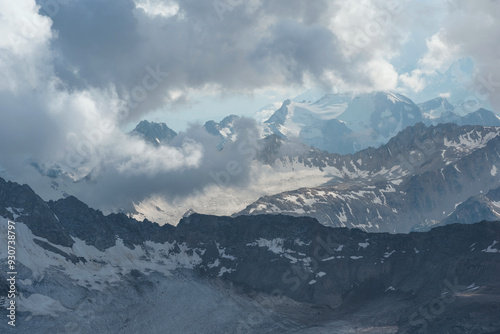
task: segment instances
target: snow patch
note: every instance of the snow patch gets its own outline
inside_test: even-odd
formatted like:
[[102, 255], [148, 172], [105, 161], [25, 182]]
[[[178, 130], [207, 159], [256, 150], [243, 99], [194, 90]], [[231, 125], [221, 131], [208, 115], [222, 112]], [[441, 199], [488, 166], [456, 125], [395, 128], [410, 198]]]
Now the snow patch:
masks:
[[[16, 226], [17, 236], [17, 261], [31, 270], [31, 276], [25, 277], [19, 277], [24, 283], [41, 281], [49, 271], [59, 271], [63, 274], [68, 276], [78, 285], [95, 290], [103, 290], [102, 281], [107, 281], [111, 284], [122, 280], [124, 275], [128, 274], [134, 269], [146, 274], [155, 271], [167, 276], [172, 275], [172, 271], [181, 268], [192, 269], [203, 261], [200, 256], [204, 251], [196, 248], [191, 250], [185, 243], [180, 244], [176, 242], [161, 244], [147, 241], [142, 245], [137, 245], [132, 249], [126, 247], [121, 239], [117, 239], [115, 246], [102, 251], [73, 236], [75, 243], [70, 247], [54, 245], [47, 240], [33, 235], [31, 231], [25, 224], [18, 222]], [[62, 255], [49, 251], [35, 243], [34, 238], [45, 242], [67, 254], [86, 259], [86, 263], [81, 261], [74, 263], [68, 260]], [[6, 239], [7, 231], [6, 224], [2, 223], [4, 219], [0, 217], [0, 236]], [[6, 249], [0, 249], [0, 257], [6, 258]], [[177, 253], [174, 248], [178, 249]]]
[[212, 263], [208, 264], [207, 266], [210, 268], [218, 267], [220, 264], [220, 263], [219, 259], [217, 259]]
[[221, 267], [220, 271], [219, 272], [218, 277], [222, 277], [224, 274], [234, 272], [232, 271], [237, 271], [234, 269], [229, 268], [229, 269], [225, 267]]
[[389, 258], [392, 254], [396, 252], [395, 250], [391, 251], [390, 253], [388, 252], [387, 251], [384, 255], [385, 258]]
[[486, 249], [482, 250], [482, 252], [493, 253], [500, 253], [500, 250], [495, 248], [491, 248], [494, 246], [499, 243], [497, 242], [499, 241], [495, 241], [491, 244], [493, 245], [488, 246]]
[[20, 311], [30, 312], [32, 316], [47, 316], [58, 317], [58, 312], [62, 312], [69, 311], [57, 300], [55, 300], [45, 295], [36, 293], [29, 296], [30, 297], [25, 297], [21, 294], [19, 297], [18, 305]]
[[268, 240], [261, 238], [252, 243], [247, 244], [246, 246], [253, 246], [264, 247], [268, 248], [268, 250], [276, 254], [282, 254], [285, 252], [283, 247], [284, 241], [285, 240], [281, 238], [277, 238], [270, 240]]

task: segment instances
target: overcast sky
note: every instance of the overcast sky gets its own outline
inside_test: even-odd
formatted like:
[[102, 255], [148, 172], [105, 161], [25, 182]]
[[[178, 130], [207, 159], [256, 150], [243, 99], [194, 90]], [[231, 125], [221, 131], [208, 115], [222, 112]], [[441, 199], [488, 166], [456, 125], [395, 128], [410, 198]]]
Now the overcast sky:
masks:
[[[195, 168], [201, 164], [204, 147], [189, 141], [167, 148], [165, 154], [176, 158], [175, 163], [159, 161], [155, 152], [143, 160], [130, 163], [139, 152], [147, 156], [148, 150], [120, 134], [121, 130], [146, 118], [164, 121], [176, 130], [185, 129], [187, 122], [221, 118], [230, 113], [251, 115], [269, 103], [279, 102], [310, 90], [329, 92], [364, 92], [378, 90], [392, 90], [404, 93], [419, 102], [438, 96], [449, 96], [456, 104], [471, 98], [500, 112], [500, 2], [495, 0], [474, 1], [384, 0], [337, 1], [333, 0], [109, 0], [0, 0], [0, 163], [13, 177], [23, 175], [26, 161], [71, 165], [71, 150], [86, 150], [83, 144], [90, 133], [98, 144], [88, 150], [96, 150], [95, 164], [99, 165], [103, 157], [115, 163], [109, 169], [128, 175], [134, 169], [145, 167], [149, 174]], [[77, 167], [75, 174], [89, 171]], [[126, 143], [116, 149], [117, 143]]]

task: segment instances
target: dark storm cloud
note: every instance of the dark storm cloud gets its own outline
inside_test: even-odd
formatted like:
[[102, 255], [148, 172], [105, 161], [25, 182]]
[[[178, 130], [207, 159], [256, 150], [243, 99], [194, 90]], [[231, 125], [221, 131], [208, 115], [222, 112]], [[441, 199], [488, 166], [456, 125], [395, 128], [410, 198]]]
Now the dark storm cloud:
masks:
[[318, 78], [321, 77], [326, 69], [334, 69], [343, 57], [336, 38], [328, 29], [317, 25], [307, 26], [305, 27], [299, 23], [289, 20], [278, 23], [270, 29], [270, 36], [261, 40], [251, 58], [258, 64], [258, 67], [265, 68], [269, 71], [283, 73], [288, 81], [301, 83], [306, 72]]
[[234, 7], [220, 19], [211, 1], [179, 1], [177, 14], [167, 17], [159, 15], [153, 17], [128, 0], [90, 1], [74, 0], [59, 6], [58, 11], [52, 16], [53, 30], [58, 33], [51, 43], [58, 56], [55, 63], [56, 72], [69, 84], [76, 87], [92, 86], [102, 88], [114, 85], [122, 98], [134, 101], [134, 87], [140, 86], [151, 67], [169, 75], [158, 88], [147, 92], [148, 96], [132, 112], [133, 116], [161, 106], [173, 99], [172, 91], [186, 92], [190, 89], [200, 89], [208, 85], [214, 85], [222, 91], [247, 91], [268, 86], [285, 84], [290, 85], [302, 84], [304, 75], [321, 82], [325, 71], [337, 71], [342, 75], [346, 66], [336, 38], [328, 28], [320, 25], [328, 19], [328, 1], [318, 1], [313, 4], [305, 1], [261, 1], [252, 7], [247, 3]]
[[[57, 72], [64, 78], [68, 79], [71, 84], [86, 84], [100, 86], [105, 86], [112, 82], [120, 82], [130, 80], [131, 74], [135, 69], [131, 67], [127, 71], [126, 64], [133, 60], [134, 52], [139, 46], [141, 40], [137, 32], [137, 21], [133, 13], [135, 6], [134, 2], [129, 0], [113, 1], [87, 0], [89, 1], [70, 1], [59, 6], [57, 11], [44, 10], [43, 4], [40, 13], [52, 18], [53, 24], [52, 28], [57, 37], [53, 41], [53, 46], [60, 56], [55, 63]], [[47, 1], [38, 1], [40, 5]], [[75, 68], [79, 73], [74, 73]]]

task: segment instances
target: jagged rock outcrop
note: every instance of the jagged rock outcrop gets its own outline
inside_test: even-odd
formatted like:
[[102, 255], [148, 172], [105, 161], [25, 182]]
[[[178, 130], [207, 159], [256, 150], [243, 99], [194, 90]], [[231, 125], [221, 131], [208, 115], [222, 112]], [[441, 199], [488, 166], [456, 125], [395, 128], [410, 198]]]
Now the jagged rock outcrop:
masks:
[[[367, 233], [358, 229], [332, 228], [319, 224], [314, 218], [271, 215], [228, 217], [207, 216], [194, 213], [182, 219], [177, 227], [161, 226], [147, 221], [139, 222], [120, 214], [104, 215], [72, 197], [45, 204], [27, 187], [0, 180], [0, 233], [6, 238], [6, 219], [15, 220], [17, 237], [17, 276], [18, 329], [25, 332], [40, 333], [58, 332], [65, 333], [107, 332], [134, 333], [140, 328], [149, 333], [180, 332], [211, 333], [220, 332], [279, 333], [345, 332], [398, 333], [435, 333], [437, 328], [445, 332], [460, 328], [470, 333], [489, 333], [500, 330], [499, 311], [500, 286], [497, 279], [500, 274], [500, 222], [484, 222], [476, 224], [455, 224], [435, 228], [428, 232], [407, 234]], [[54, 235], [50, 236], [38, 230], [35, 221], [43, 223]], [[1, 263], [5, 262], [5, 250], [1, 250]], [[5, 321], [0, 327], [6, 331]]]

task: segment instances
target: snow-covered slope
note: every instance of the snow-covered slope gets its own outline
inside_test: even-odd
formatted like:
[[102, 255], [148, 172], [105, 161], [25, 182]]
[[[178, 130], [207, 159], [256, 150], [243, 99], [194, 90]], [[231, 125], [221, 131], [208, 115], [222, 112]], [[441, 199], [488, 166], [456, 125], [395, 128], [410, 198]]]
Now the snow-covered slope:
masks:
[[[369, 148], [360, 152], [361, 148], [370, 146], [377, 147], [390, 141], [390, 137], [421, 120], [427, 125], [448, 122], [459, 124], [500, 125], [500, 118], [492, 112], [482, 109], [464, 116], [458, 116], [452, 112], [453, 107], [443, 98], [435, 99], [417, 106], [409, 99], [401, 95], [387, 92], [357, 95], [328, 94], [316, 101], [287, 100], [268, 120], [261, 124], [262, 135], [269, 135], [261, 140], [256, 160], [248, 162], [252, 171], [251, 178], [246, 187], [223, 187], [211, 186], [181, 198], [163, 198], [155, 194], [149, 194], [134, 203], [124, 205], [131, 216], [140, 219], [146, 218], [162, 223], [175, 224], [189, 208], [202, 213], [228, 215], [242, 210], [248, 205], [262, 197], [306, 187], [316, 187], [341, 180], [351, 179], [364, 183], [386, 178], [395, 179], [418, 171], [408, 168], [408, 161], [412, 161], [421, 150], [419, 146], [411, 145], [393, 154], [406, 163], [392, 161], [392, 152], [374, 151]], [[35, 180], [27, 180], [46, 199], [55, 199], [80, 193], [95, 181], [93, 170], [84, 178], [75, 179], [66, 174], [60, 166], [46, 165], [31, 162], [32, 167], [40, 174]], [[173, 143], [179, 138], [166, 124], [142, 121], [132, 133], [157, 146]], [[227, 143], [234, 143], [237, 139], [235, 125], [241, 118], [232, 114], [219, 122], [209, 121], [204, 126], [206, 131], [216, 137], [213, 145], [222, 150]], [[466, 152], [457, 147], [455, 154], [443, 147], [442, 158], [437, 154], [433, 162], [448, 161]], [[355, 153], [356, 158], [327, 152]], [[426, 138], [416, 141], [425, 145]], [[415, 139], [406, 137], [406, 143]], [[251, 136], [258, 137], [258, 130]], [[383, 161], [392, 163], [374, 163]]]
[[418, 105], [423, 113], [425, 124], [432, 124], [436, 125], [442, 123], [454, 123], [460, 125], [470, 125], [493, 126], [500, 126], [500, 116], [491, 111], [481, 108], [473, 112], [470, 112], [464, 115], [459, 115], [456, 111], [455, 113], [456, 108], [448, 102], [448, 100], [444, 98], [437, 98]]
[[340, 94], [328, 94], [316, 101], [309, 101], [297, 99], [285, 101], [263, 125], [265, 135], [275, 134], [285, 139], [296, 139], [306, 145], [330, 152], [343, 154], [352, 153], [368, 147], [377, 147], [385, 143], [402, 130], [419, 122], [435, 125], [442, 123], [454, 123], [460, 125], [500, 126], [500, 116], [490, 111], [481, 109], [462, 116], [454, 112], [455, 108], [446, 98], [440, 97], [417, 105], [410, 99], [401, 94], [390, 92], [374, 92], [376, 93], [354, 95]]
[[[458, 302], [448, 305], [443, 321], [428, 321], [429, 333], [436, 333], [435, 326], [447, 330], [463, 324], [475, 330], [487, 322], [494, 331], [500, 329], [496, 311], [499, 307], [497, 278], [500, 273], [498, 242], [500, 235], [500, 223], [447, 226], [427, 232], [404, 235], [372, 234], [353, 229], [330, 229], [307, 217], [266, 216], [229, 218], [192, 214], [174, 227], [132, 220], [123, 215], [104, 215], [72, 197], [54, 202], [45, 203], [27, 187], [0, 180], [0, 237], [7, 241], [8, 224], [15, 226], [16, 240], [16, 332], [27, 333], [242, 333], [391, 333], [412, 329], [413, 323], [406, 320], [424, 301], [439, 298], [446, 287]], [[5, 271], [0, 273], [1, 315], [5, 320], [8, 286]], [[477, 313], [473, 320], [465, 321], [456, 311]], [[6, 268], [7, 248], [0, 248], [0, 263]], [[7, 333], [12, 329], [4, 320], [0, 325], [0, 331]], [[455, 261], [449, 261], [449, 254], [453, 254]]]
[[[435, 224], [445, 219], [455, 210], [457, 205], [471, 197], [499, 186], [500, 180], [496, 172], [500, 167], [500, 128], [492, 127], [444, 125], [426, 127], [421, 124], [406, 129], [386, 144], [377, 149], [367, 149], [350, 156], [312, 155], [316, 151], [311, 151], [310, 158], [303, 159], [334, 175], [329, 183], [319, 187], [307, 187], [289, 192], [263, 197], [237, 214], [275, 214], [280, 213], [298, 216], [313, 216], [325, 225], [355, 227], [370, 231], [409, 232], [416, 224]], [[278, 159], [275, 164], [287, 164], [298, 165], [298, 161]], [[479, 221], [483, 219], [481, 215], [471, 215], [469, 221]]]
[[438, 119], [449, 113], [453, 113], [455, 107], [449, 103], [448, 99], [441, 97], [436, 98], [417, 105], [421, 109], [425, 118], [432, 120]]
[[378, 146], [386, 142], [393, 136], [406, 127], [423, 120], [422, 114], [419, 108], [409, 99], [399, 94], [388, 92], [378, 92], [356, 96], [332, 94], [326, 96], [315, 102], [293, 102], [288, 100], [264, 123], [269, 133], [273, 133], [285, 138], [297, 138], [304, 144], [334, 153], [351, 153], [369, 146]]
[[[378, 182], [385, 183], [389, 182], [401, 183], [403, 179], [428, 171], [438, 170], [456, 162], [475, 150], [485, 146], [492, 139], [499, 135], [500, 128], [467, 126], [461, 127], [451, 124], [427, 127], [420, 123], [404, 130], [386, 144], [376, 149], [372, 148], [363, 150], [353, 155], [345, 155], [333, 154], [283, 140], [276, 136], [269, 137], [262, 141], [259, 153], [251, 164], [252, 172], [252, 182], [245, 187], [222, 187], [215, 185], [191, 196], [169, 200], [154, 195], [135, 205], [136, 212], [131, 213], [133, 217], [141, 220], [145, 218], [162, 223], [174, 224], [190, 209], [200, 213], [229, 215], [238, 212], [248, 212], [243, 209], [261, 198], [305, 188], [314, 188], [332, 186], [344, 189], [354, 186], [373, 186]], [[320, 218], [320, 213], [316, 213], [321, 222], [330, 220], [326, 217]], [[476, 195], [472, 193], [467, 196]]]

